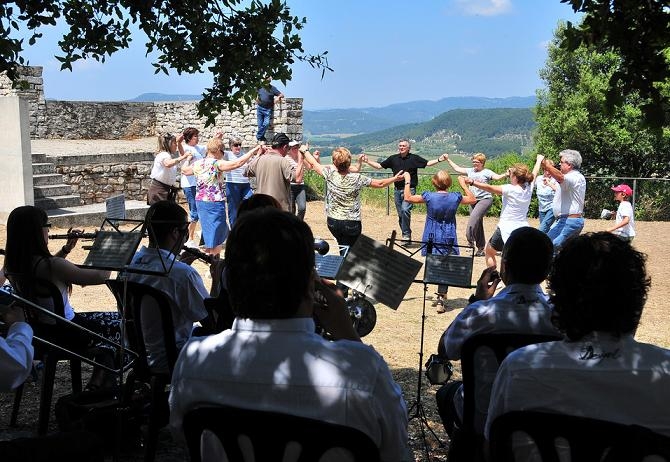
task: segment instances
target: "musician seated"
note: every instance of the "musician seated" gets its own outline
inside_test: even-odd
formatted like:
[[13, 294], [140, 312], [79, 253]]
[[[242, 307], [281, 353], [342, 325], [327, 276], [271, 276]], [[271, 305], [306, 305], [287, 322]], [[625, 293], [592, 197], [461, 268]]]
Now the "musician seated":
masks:
[[[367, 434], [379, 448], [382, 461], [409, 460], [406, 407], [400, 390], [383, 358], [372, 348], [362, 343], [352, 325], [344, 300], [315, 277], [314, 238], [308, 225], [292, 214], [268, 206], [239, 215], [229, 236], [225, 252], [227, 286], [235, 318], [232, 328], [205, 338], [192, 338], [182, 349], [173, 373], [170, 400], [170, 424], [177, 436], [181, 434], [184, 414], [197, 406], [222, 404], [248, 409], [271, 411], [311, 418], [355, 428]], [[314, 315], [335, 340], [331, 342], [315, 333]], [[315, 285], [325, 298], [328, 306], [314, 306]]]
[[[165, 293], [171, 301], [171, 311], [174, 325], [176, 345], [179, 349], [192, 334], [194, 323], [198, 322], [207, 330], [214, 330], [214, 324], [204, 305], [204, 300], [209, 294], [197, 270], [176, 258], [188, 236], [188, 221], [186, 211], [176, 203], [169, 201], [158, 201], [149, 208], [146, 218], [149, 229], [149, 247], [144, 246], [134, 255], [131, 266], [134, 271], [161, 272], [170, 269], [168, 275], [145, 274], [134, 272], [127, 272], [128, 281], [149, 285]], [[162, 341], [151, 341], [162, 337], [162, 326], [158, 323], [144, 323], [144, 334], [148, 352], [148, 362], [150, 367], [160, 370], [167, 368], [165, 351], [152, 345], [162, 345]]]
[[[41, 281], [48, 281], [59, 289], [62, 296], [65, 319], [114, 341], [120, 337], [120, 320], [117, 312], [104, 311], [77, 313], [68, 300], [73, 285], [92, 285], [103, 284], [111, 272], [100, 270], [80, 267], [63, 258], [70, 252], [77, 241], [77, 237], [71, 237], [59, 252], [53, 256], [48, 248], [49, 238], [48, 230], [50, 226], [46, 212], [34, 206], [20, 206], [11, 212], [7, 221], [7, 234], [4, 266], [3, 270], [15, 291], [21, 295], [48, 309], [54, 310], [53, 300]], [[114, 366], [115, 350], [107, 344], [101, 342], [84, 331], [65, 328], [60, 324], [38, 322], [33, 325], [36, 334], [64, 348], [92, 357], [97, 363]], [[114, 385], [115, 377], [101, 368], [94, 368], [94, 373], [87, 387], [90, 389]]]
[[644, 308], [651, 282], [647, 272], [646, 256], [617, 236], [605, 231], [576, 236], [566, 240], [554, 261], [548, 278], [552, 290], [551, 301], [554, 306], [553, 319], [559, 330], [565, 334], [565, 340], [528, 346], [512, 352], [503, 362], [494, 382], [486, 427], [487, 439], [493, 422], [498, 416], [511, 411], [541, 411], [587, 417], [629, 425], [638, 425], [670, 437], [670, 415], [666, 411], [670, 396], [670, 350], [653, 344], [637, 341], [635, 335]]

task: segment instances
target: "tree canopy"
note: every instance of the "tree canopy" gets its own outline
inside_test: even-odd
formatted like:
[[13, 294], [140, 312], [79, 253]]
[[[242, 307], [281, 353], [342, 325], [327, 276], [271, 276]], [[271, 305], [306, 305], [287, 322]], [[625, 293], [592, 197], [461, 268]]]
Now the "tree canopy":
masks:
[[646, 122], [656, 128], [670, 123], [670, 104], [667, 93], [662, 90], [670, 79], [670, 67], [668, 59], [668, 48], [670, 44], [670, 0], [561, 0], [562, 3], [570, 4], [575, 12], [585, 13], [583, 20], [578, 26], [568, 23], [561, 45], [568, 50], [576, 50], [583, 44], [593, 47], [602, 52], [610, 50], [616, 52], [621, 59], [620, 65], [609, 77], [607, 93], [608, 109], [625, 103], [627, 96], [634, 94], [640, 95], [646, 101], [640, 108], [643, 112]]
[[608, 111], [606, 98], [610, 90], [611, 76], [619, 70], [623, 60], [614, 50], [602, 52], [584, 44], [571, 52], [559, 46], [568, 30], [565, 26], [558, 26], [553, 42], [549, 45], [547, 63], [540, 73], [547, 89], [538, 91], [536, 144], [538, 152], [555, 156], [558, 151], [568, 148], [580, 150], [584, 158], [582, 169], [587, 174], [604, 176], [667, 177], [667, 166], [670, 161], [670, 133], [667, 128], [659, 132], [645, 125], [641, 109], [649, 101], [634, 92], [628, 93], [614, 109]]
[[119, 50], [128, 47], [132, 39], [131, 24], [136, 24], [146, 35], [146, 54], [158, 52], [153, 64], [156, 72], [196, 73], [210, 71], [213, 75], [213, 86], [205, 90], [198, 106], [199, 115], [206, 117], [208, 125], [214, 122], [215, 116], [224, 110], [241, 111], [253, 101], [266, 76], [285, 82], [292, 77], [291, 65], [297, 60], [304, 61], [323, 72], [329, 69], [326, 51], [315, 55], [304, 52], [299, 32], [307, 20], [293, 15], [284, 1], [200, 0], [97, 0], [20, 0], [13, 2], [0, 2], [0, 72], [5, 71], [11, 80], [17, 81], [17, 65], [27, 64], [22, 54], [25, 44], [21, 34], [28, 37], [28, 45], [33, 46], [42, 37], [42, 28], [64, 22], [68, 29], [58, 44], [63, 54], [55, 57], [61, 62], [61, 69], [72, 69], [72, 62], [83, 59], [94, 59], [101, 62]]

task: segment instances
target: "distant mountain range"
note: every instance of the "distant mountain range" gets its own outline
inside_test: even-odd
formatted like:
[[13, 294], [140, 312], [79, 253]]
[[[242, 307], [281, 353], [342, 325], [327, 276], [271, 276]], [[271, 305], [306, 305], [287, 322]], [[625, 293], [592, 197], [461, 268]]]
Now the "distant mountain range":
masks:
[[347, 146], [354, 152], [394, 151], [398, 139], [407, 138], [413, 141], [413, 149], [427, 153], [448, 151], [468, 154], [481, 151], [493, 156], [512, 151], [520, 153], [532, 145], [532, 133], [536, 125], [532, 109], [528, 108], [494, 108], [492, 109], [454, 109], [441, 114], [426, 122], [399, 125], [379, 131], [348, 137], [341, 137], [331, 140], [331, 144]]
[[481, 97], [448, 97], [435, 101], [424, 100], [393, 104], [383, 107], [340, 109], [329, 109], [313, 111], [305, 110], [303, 114], [304, 131], [307, 135], [340, 134], [354, 135], [374, 132], [396, 126], [401, 125], [428, 121], [441, 114], [454, 109], [528, 108], [534, 107], [537, 99], [533, 96], [523, 97], [491, 98]]

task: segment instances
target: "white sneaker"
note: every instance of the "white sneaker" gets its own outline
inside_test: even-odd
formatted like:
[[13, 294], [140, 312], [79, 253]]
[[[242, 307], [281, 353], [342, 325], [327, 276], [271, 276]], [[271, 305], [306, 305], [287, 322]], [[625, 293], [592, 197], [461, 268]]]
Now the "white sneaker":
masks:
[[199, 248], [199, 247], [198, 243], [194, 240], [190, 240], [183, 244], [187, 247], [192, 248]]

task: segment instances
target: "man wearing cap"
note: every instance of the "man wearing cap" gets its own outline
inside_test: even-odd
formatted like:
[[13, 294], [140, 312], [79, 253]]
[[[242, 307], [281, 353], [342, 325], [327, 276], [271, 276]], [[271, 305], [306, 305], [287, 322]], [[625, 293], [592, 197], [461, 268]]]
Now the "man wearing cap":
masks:
[[632, 190], [627, 184], [620, 184], [611, 188], [614, 193], [614, 199], [620, 202], [616, 214], [616, 218], [615, 225], [606, 230], [625, 240], [632, 241], [636, 234], [634, 226], [634, 214], [632, 205], [629, 200], [632, 196]]
[[575, 150], [567, 149], [560, 152], [559, 170], [546, 157], [542, 162], [542, 166], [545, 172], [556, 180], [560, 184], [560, 189], [555, 195], [553, 201], [553, 212], [555, 221], [548, 233], [556, 251], [569, 238], [579, 234], [584, 226], [583, 212], [586, 187], [586, 181], [584, 177], [579, 171], [582, 161], [581, 154]]
[[246, 172], [248, 177], [256, 178], [256, 186], [255, 193], [266, 194], [272, 196], [281, 204], [283, 210], [293, 212], [290, 183], [302, 178], [303, 170], [302, 153], [298, 152], [298, 162], [287, 156], [290, 140], [286, 134], [278, 133], [273, 136], [270, 149], [266, 151], [254, 162], [249, 164]]

